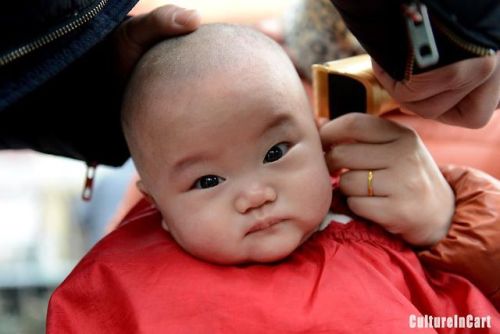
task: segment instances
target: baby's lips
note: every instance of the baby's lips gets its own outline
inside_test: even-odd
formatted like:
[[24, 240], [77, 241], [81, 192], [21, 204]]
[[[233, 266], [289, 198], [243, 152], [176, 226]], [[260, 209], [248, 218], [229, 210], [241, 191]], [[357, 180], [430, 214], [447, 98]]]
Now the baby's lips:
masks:
[[266, 219], [256, 222], [252, 224], [250, 229], [247, 231], [246, 235], [263, 230], [268, 228], [281, 222], [283, 220], [281, 219], [272, 218], [270, 219]]

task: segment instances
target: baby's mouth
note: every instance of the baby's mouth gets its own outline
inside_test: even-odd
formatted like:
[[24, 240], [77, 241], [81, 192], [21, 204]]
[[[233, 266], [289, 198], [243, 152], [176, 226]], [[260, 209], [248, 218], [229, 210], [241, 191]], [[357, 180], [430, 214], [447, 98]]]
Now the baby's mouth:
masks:
[[272, 218], [268, 219], [260, 220], [252, 224], [251, 228], [247, 231], [245, 235], [249, 235], [249, 234], [264, 230], [273, 226], [283, 221], [282, 219], [275, 218]]

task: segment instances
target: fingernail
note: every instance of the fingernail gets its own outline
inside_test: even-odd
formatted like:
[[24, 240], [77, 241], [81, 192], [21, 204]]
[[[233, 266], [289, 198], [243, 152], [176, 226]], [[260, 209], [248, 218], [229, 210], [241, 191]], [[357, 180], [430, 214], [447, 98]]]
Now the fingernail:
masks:
[[191, 17], [197, 16], [199, 15], [197, 11], [195, 10], [181, 10], [183, 11], [176, 12], [174, 15], [174, 22], [179, 25], [183, 26], [193, 18]]

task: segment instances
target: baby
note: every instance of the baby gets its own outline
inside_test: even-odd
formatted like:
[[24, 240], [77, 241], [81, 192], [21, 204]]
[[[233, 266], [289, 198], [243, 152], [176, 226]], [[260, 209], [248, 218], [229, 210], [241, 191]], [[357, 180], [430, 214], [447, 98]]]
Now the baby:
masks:
[[[340, 207], [332, 198], [332, 185], [319, 134], [301, 83], [290, 61], [275, 43], [249, 28], [224, 25], [201, 26], [195, 33], [160, 43], [144, 56], [131, 79], [123, 108], [123, 128], [140, 177], [139, 187], [153, 205], [141, 201], [127, 216], [121, 225], [97, 244], [83, 259], [54, 293], [49, 304], [47, 332], [116, 333], [331, 333], [339, 332], [404, 333], [420, 327], [424, 333], [434, 333], [433, 328], [457, 320], [454, 326], [466, 329], [466, 316], [485, 331], [494, 333], [500, 320], [493, 306], [477, 288], [461, 276], [442, 271], [439, 264], [423, 267], [414, 251], [397, 237], [372, 224], [338, 214]], [[362, 115], [329, 122], [321, 133], [322, 139], [335, 137], [330, 132], [341, 133], [354, 119], [359, 130], [374, 122], [378, 140], [398, 133], [408, 139], [401, 128], [383, 120]], [[422, 235], [442, 237], [443, 226], [422, 223], [420, 229], [403, 219], [401, 224], [389, 225], [388, 229], [409, 239]], [[373, 183], [374, 198], [367, 196], [367, 186], [347, 196], [375, 200], [385, 193], [384, 184]], [[445, 234], [451, 219], [447, 199], [433, 214], [445, 217]], [[431, 159], [425, 155], [409, 154], [417, 165], [431, 163]], [[433, 172], [422, 168], [419, 178], [424, 184], [434, 179]], [[421, 142], [405, 140], [411, 152], [418, 152]], [[335, 147], [326, 160], [331, 167], [338, 159]], [[405, 157], [395, 150], [396, 164]], [[396, 205], [396, 212], [407, 210], [407, 205]], [[428, 315], [441, 321], [429, 325]], [[375, 182], [383, 172], [375, 169]], [[475, 205], [474, 217], [482, 210]], [[429, 208], [423, 204], [419, 211], [425, 212]], [[332, 202], [335, 213], [328, 213]], [[478, 228], [478, 240], [484, 231]], [[445, 255], [454, 258], [453, 250]]]
[[[318, 131], [300, 80], [288, 58], [278, 45], [253, 30], [239, 26], [203, 26], [195, 33], [179, 39], [166, 41], [153, 48], [140, 62], [130, 82], [123, 110], [124, 130], [129, 147], [141, 179], [137, 185], [162, 213], [164, 227], [184, 250], [201, 259], [222, 264], [233, 264], [245, 262], [269, 262], [279, 260], [287, 256], [318, 230], [330, 207], [331, 199], [331, 179], [326, 165]], [[449, 190], [448, 198], [442, 198], [443, 208], [449, 222], [453, 196]]]

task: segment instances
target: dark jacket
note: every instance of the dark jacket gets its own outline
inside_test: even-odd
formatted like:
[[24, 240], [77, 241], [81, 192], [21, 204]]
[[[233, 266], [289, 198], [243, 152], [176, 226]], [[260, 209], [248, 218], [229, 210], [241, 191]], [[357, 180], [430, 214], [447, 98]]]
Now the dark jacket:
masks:
[[[407, 78], [413, 74], [439, 67], [467, 58], [494, 54], [500, 47], [500, 1], [496, 0], [385, 0], [362, 0], [358, 1], [342, 0], [331, 0], [340, 12], [348, 27], [357, 38], [368, 53], [396, 80]], [[437, 63], [420, 68], [415, 62], [414, 51], [411, 40], [416, 38], [406, 25], [410, 15], [405, 14], [404, 6], [409, 7], [420, 3], [426, 6], [439, 57]]]
[[3, 33], [0, 42], [0, 149], [11, 149], [30, 148], [43, 152], [111, 165], [121, 165], [129, 156], [120, 127], [119, 116], [122, 86], [113, 70], [112, 49], [107, 36], [124, 19], [137, 0], [43, 0], [39, 1], [10, 1], [5, 3], [0, 14], [0, 29]]

